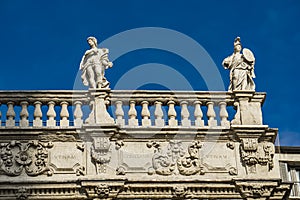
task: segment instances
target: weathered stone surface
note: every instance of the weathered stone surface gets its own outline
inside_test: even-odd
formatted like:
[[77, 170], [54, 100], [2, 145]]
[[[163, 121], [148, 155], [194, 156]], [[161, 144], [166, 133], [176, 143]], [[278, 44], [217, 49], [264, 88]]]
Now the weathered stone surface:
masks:
[[200, 154], [202, 158], [203, 166], [204, 166], [207, 173], [223, 172], [228, 173], [231, 175], [236, 175], [238, 174], [237, 167], [237, 163], [235, 143], [231, 144], [231, 146], [225, 143], [217, 143], [205, 142], [200, 152]]
[[19, 176], [25, 173], [29, 176], [37, 176], [46, 172], [49, 171], [48, 164], [48, 150], [54, 146], [51, 142], [43, 142], [38, 140], [34, 140], [23, 142], [17, 140], [13, 140], [6, 143], [0, 143], [0, 173], [9, 176]]
[[82, 58], [80, 65], [80, 70], [82, 71], [82, 75], [81, 77], [84, 85], [88, 86], [91, 88], [107, 88], [109, 87], [109, 83], [106, 79], [104, 73], [106, 68], [111, 68], [113, 64], [109, 61], [108, 56], [109, 50], [105, 48], [97, 48], [97, 39], [94, 37], [89, 37], [88, 36], [87, 41], [90, 47], [90, 49], [86, 51], [83, 57]]
[[238, 90], [247, 91], [247, 90], [254, 91], [255, 89], [255, 85], [253, 79], [254, 77], [255, 79], [254, 69], [255, 59], [253, 54], [250, 49], [244, 48], [243, 50], [243, 54], [240, 53], [242, 49], [242, 46], [240, 41], [240, 37], [237, 37], [234, 41], [234, 53], [223, 60], [222, 65], [223, 65], [225, 69], [230, 69], [230, 84], [228, 90], [230, 91], [234, 91]]
[[263, 123], [262, 116], [261, 105], [264, 100], [265, 97], [263, 95], [257, 94], [253, 92], [240, 92], [236, 91], [238, 92], [234, 92], [235, 98], [238, 100], [235, 102], [235, 106], [237, 107], [236, 111], [237, 110], [236, 114], [234, 118], [231, 122], [231, 124], [236, 125], [262, 125]]
[[54, 144], [54, 148], [49, 151], [49, 166], [51, 167], [54, 174], [71, 174], [84, 175], [85, 173], [86, 160], [85, 149], [78, 146], [80, 144], [78, 144], [74, 142], [55, 142]]
[[118, 153], [118, 165], [117, 172], [118, 174], [133, 173], [148, 173], [148, 169], [152, 166], [151, 162], [152, 158], [152, 151], [146, 148], [144, 143], [137, 144], [131, 143], [126, 143], [126, 145], [119, 150]]

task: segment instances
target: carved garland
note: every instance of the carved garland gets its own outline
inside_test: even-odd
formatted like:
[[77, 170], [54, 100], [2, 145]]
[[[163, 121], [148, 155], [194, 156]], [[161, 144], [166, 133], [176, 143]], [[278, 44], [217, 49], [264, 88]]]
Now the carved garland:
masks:
[[7, 175], [12, 176], [19, 176], [22, 172], [24, 168], [26, 173], [26, 174], [30, 176], [36, 176], [45, 172], [49, 171], [48, 164], [48, 148], [53, 148], [53, 144], [50, 142], [42, 142], [37, 140], [33, 140], [26, 143], [22, 143], [14, 140], [9, 143], [0, 143], [0, 171]]
[[154, 147], [155, 149], [154, 154], [152, 158], [153, 168], [150, 168], [148, 173], [151, 175], [155, 173], [160, 175], [164, 175], [166, 176], [174, 174], [176, 169], [182, 175], [188, 176], [198, 174], [204, 174], [203, 165], [202, 167], [199, 155], [199, 150], [202, 146], [199, 141], [194, 141], [188, 148], [185, 154], [182, 147], [182, 141], [169, 141], [168, 149], [166, 153], [163, 152], [159, 143], [153, 142], [147, 143], [148, 148]]

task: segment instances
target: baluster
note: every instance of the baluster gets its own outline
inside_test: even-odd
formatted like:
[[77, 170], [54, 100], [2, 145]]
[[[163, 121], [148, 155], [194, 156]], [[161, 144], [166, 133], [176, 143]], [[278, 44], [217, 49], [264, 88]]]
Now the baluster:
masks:
[[214, 109], [214, 103], [212, 102], [207, 102], [207, 106], [208, 108], [207, 112], [208, 122], [208, 126], [212, 127], [216, 127], [217, 125], [217, 120], [215, 120], [216, 115]]
[[138, 120], [136, 119], [137, 115], [137, 112], [135, 108], [135, 101], [130, 101], [130, 108], [128, 112], [129, 119], [128, 121], [128, 125], [131, 126], [138, 126]]
[[80, 101], [76, 101], [75, 103], [74, 101], [75, 106], [74, 115], [74, 126], [82, 126], [83, 122], [82, 116], [83, 118], [83, 113], [81, 108], [82, 104]]
[[228, 120], [228, 113], [226, 107], [226, 102], [221, 102], [219, 103], [220, 109], [220, 114], [221, 122], [221, 126], [223, 126], [227, 128], [231, 127], [230, 126], [230, 122]]
[[68, 117], [69, 119], [69, 113], [67, 108], [68, 106], [68, 102], [63, 101], [63, 102], [60, 103], [61, 107], [60, 118], [61, 116], [60, 125], [60, 126], [64, 127], [68, 127], [69, 126], [69, 122]]
[[115, 102], [116, 106], [115, 114], [116, 116], [116, 124], [122, 126], [126, 125], [125, 124], [124, 113], [122, 106], [123, 102], [122, 104], [122, 101], [117, 101]]
[[2, 117], [1, 106], [1, 102], [0, 104], [0, 126], [2, 126]]
[[29, 126], [29, 123], [28, 118], [29, 114], [27, 109], [28, 105], [28, 102], [24, 101], [20, 102], [20, 104], [22, 108], [21, 113], [20, 111], [20, 116], [21, 120], [20, 121], [20, 125], [21, 127], [25, 127]]
[[169, 126], [173, 127], [174, 126], [178, 126], [178, 121], [176, 119], [177, 114], [175, 108], [175, 102], [171, 100], [168, 103], [169, 108], [168, 113], [169, 120], [168, 122]]
[[42, 112], [41, 107], [42, 103], [39, 101], [35, 101], [37, 102], [34, 102], [35, 109], [34, 111], [34, 115], [33, 126], [36, 127], [42, 127], [43, 123], [42, 122]]
[[48, 108], [47, 115], [48, 119], [46, 123], [48, 127], [49, 126], [56, 126], [56, 119], [55, 121], [56, 113], [54, 109], [55, 103], [56, 102], [50, 101], [48, 104]]
[[159, 127], [163, 127], [165, 124], [163, 117], [162, 104], [162, 102], [156, 101], [155, 104], [155, 109], [154, 113], [155, 117], [155, 126]]
[[185, 127], [190, 127], [191, 125], [191, 121], [189, 120], [190, 114], [188, 110], [188, 103], [187, 101], [183, 101], [179, 104], [181, 104], [181, 125]]
[[8, 102], [7, 103], [8, 108], [7, 112], [6, 116], [7, 114], [6, 126], [10, 127], [15, 126], [15, 118], [16, 114], [14, 110], [14, 102], [10, 101]]
[[142, 108], [141, 115], [143, 119], [142, 120], [142, 126], [151, 126], [150, 113], [148, 108], [149, 102], [147, 101], [143, 101], [141, 102]]
[[199, 127], [203, 127], [204, 125], [204, 120], [202, 119], [203, 115], [201, 108], [201, 101], [195, 101], [194, 104], [195, 108], [194, 112], [195, 120], [195, 126]]

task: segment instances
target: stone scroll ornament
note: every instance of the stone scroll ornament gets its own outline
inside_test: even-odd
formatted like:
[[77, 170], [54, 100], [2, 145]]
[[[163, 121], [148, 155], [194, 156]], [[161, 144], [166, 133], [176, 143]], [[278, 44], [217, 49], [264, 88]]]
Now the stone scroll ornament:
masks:
[[236, 37], [234, 41], [234, 50], [233, 54], [224, 59], [222, 63], [225, 69], [229, 69], [230, 71], [230, 84], [228, 90], [229, 91], [234, 91], [238, 90], [243, 91], [255, 91], [255, 82], [254, 84], [253, 78], [255, 78], [254, 69], [255, 62], [255, 58], [251, 50], [250, 50], [246, 48], [242, 49], [242, 47], [240, 37]]
[[195, 141], [189, 145], [186, 154], [182, 147], [182, 142], [173, 140], [169, 142], [166, 153], [163, 151], [160, 144], [156, 142], [150, 142], [146, 144], [148, 148], [154, 147], [155, 151], [152, 159], [153, 167], [149, 172], [150, 176], [155, 173], [159, 175], [163, 175], [166, 176], [178, 173], [187, 176], [199, 174], [203, 176], [204, 172], [199, 155], [199, 149], [203, 146], [199, 141]]
[[199, 153], [199, 149], [203, 146], [202, 145], [199, 141], [195, 141], [190, 145], [189, 146], [187, 152], [185, 156], [181, 157], [177, 160], [177, 166], [180, 174], [188, 176], [191, 175], [199, 174], [203, 175], [205, 173], [203, 169], [203, 167], [200, 161]]
[[107, 88], [109, 87], [109, 83], [105, 77], [105, 70], [112, 67], [113, 63], [109, 61], [108, 56], [109, 50], [106, 48], [98, 48], [97, 45], [97, 39], [94, 37], [89, 37], [88, 36], [87, 41], [90, 47], [90, 49], [85, 52], [80, 63], [80, 69], [82, 73], [81, 77], [84, 85], [94, 89], [99, 88]]
[[50, 142], [42, 142], [37, 140], [33, 140], [26, 143], [22, 143], [14, 140], [8, 143], [0, 143], [0, 173], [3, 173], [9, 176], [17, 176], [21, 175], [23, 171], [30, 176], [36, 176], [50, 170], [48, 167], [48, 148], [52, 148], [53, 144]]

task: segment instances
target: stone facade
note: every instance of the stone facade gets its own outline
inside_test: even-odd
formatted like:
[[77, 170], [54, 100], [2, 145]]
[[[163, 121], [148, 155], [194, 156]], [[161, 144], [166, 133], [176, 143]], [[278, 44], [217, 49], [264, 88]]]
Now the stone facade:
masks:
[[117, 91], [106, 89], [92, 89], [88, 91], [48, 91], [0, 92], [0, 99], [4, 113], [0, 129], [0, 198], [5, 200], [14, 199], [287, 199], [291, 189], [290, 181], [284, 181], [280, 173], [279, 158], [275, 152], [274, 142], [278, 131], [263, 124], [261, 107], [265, 98], [265, 93], [250, 91], [222, 92], [180, 91], [176, 92], [164, 91]]

